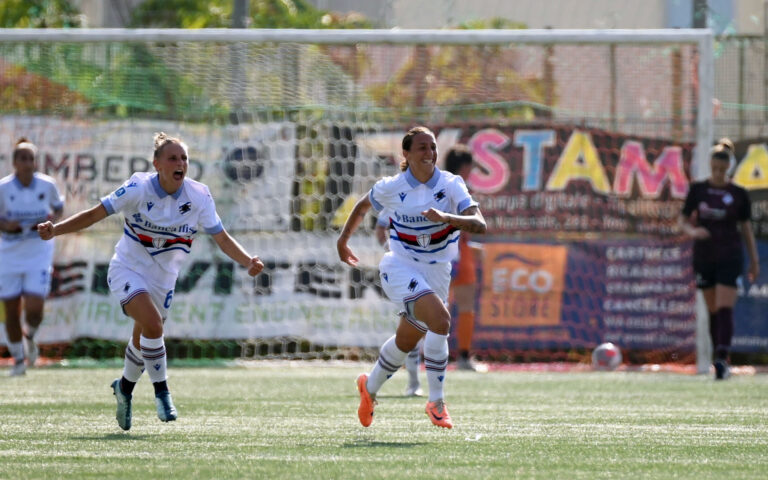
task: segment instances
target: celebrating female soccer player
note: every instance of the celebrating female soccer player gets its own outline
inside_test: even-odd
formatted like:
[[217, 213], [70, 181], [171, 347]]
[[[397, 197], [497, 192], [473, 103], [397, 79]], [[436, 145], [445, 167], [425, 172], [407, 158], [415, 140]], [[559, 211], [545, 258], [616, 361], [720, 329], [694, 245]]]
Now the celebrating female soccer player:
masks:
[[358, 413], [361, 424], [366, 427], [372, 423], [376, 394], [382, 385], [404, 362], [407, 355], [424, 336], [424, 355], [429, 391], [426, 412], [433, 424], [450, 429], [454, 425], [444, 402], [443, 388], [448, 360], [448, 338], [450, 315], [445, 305], [450, 279], [451, 261], [456, 255], [459, 230], [482, 233], [486, 230], [485, 220], [461, 178], [436, 168], [437, 148], [434, 134], [426, 127], [414, 127], [402, 139], [402, 149], [405, 159], [400, 165], [402, 174], [381, 179], [357, 202], [337, 241], [338, 255], [343, 262], [355, 266], [359, 261], [346, 243], [371, 207], [378, 211], [386, 208], [391, 210], [390, 250], [382, 259], [379, 266], [381, 282], [388, 297], [403, 306], [405, 313], [395, 334], [382, 345], [379, 358], [370, 374], [361, 374], [357, 379], [360, 402]]
[[751, 205], [747, 192], [742, 188], [731, 183], [727, 175], [734, 150], [732, 141], [723, 138], [712, 150], [710, 179], [691, 184], [680, 219], [681, 230], [694, 239], [693, 264], [697, 286], [701, 289], [709, 312], [709, 328], [715, 354], [715, 379], [726, 379], [729, 375], [728, 357], [733, 333], [733, 308], [737, 298], [736, 282], [743, 270], [743, 250], [740, 235], [746, 244], [750, 261], [748, 275], [749, 281], [754, 281], [759, 273], [758, 255], [751, 225]]
[[[39, 223], [49, 218], [55, 221], [61, 216], [63, 203], [53, 178], [36, 171], [36, 159], [37, 147], [25, 138], [21, 138], [16, 144], [12, 156], [15, 173], [0, 179], [0, 297], [4, 303], [6, 319], [5, 324], [9, 350], [15, 362], [10, 372], [12, 376], [22, 375], [26, 372], [25, 359], [25, 346], [22, 341], [26, 344], [26, 359], [30, 366], [34, 365], [38, 355], [38, 348], [34, 341], [34, 336], [43, 318], [44, 300], [50, 290], [54, 242], [41, 240], [35, 231]], [[26, 332], [22, 334], [21, 319], [22, 305], [25, 314]]]
[[132, 392], [143, 371], [147, 371], [155, 391], [155, 402], [159, 419], [164, 422], [176, 420], [177, 414], [166, 381], [166, 353], [163, 336], [163, 323], [170, 308], [175, 285], [182, 262], [189, 253], [195, 235], [201, 228], [213, 237], [220, 249], [255, 277], [264, 267], [258, 256], [253, 257], [224, 229], [207, 186], [186, 177], [188, 166], [188, 148], [181, 140], [159, 133], [154, 136], [154, 173], [146, 172], [135, 173], [128, 181], [93, 207], [76, 214], [57, 224], [47, 222], [38, 226], [38, 232], [43, 239], [81, 230], [118, 211], [124, 214], [124, 233], [117, 245], [108, 269], [108, 283], [111, 291], [119, 299], [124, 312], [134, 320], [133, 337], [126, 347], [123, 376], [111, 384], [117, 401], [117, 422], [124, 431], [131, 427], [131, 408]]

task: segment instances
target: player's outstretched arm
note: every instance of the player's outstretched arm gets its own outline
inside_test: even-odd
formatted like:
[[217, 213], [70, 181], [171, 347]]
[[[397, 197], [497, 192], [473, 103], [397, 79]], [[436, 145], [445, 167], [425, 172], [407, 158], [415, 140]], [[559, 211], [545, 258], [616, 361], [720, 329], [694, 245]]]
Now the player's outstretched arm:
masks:
[[107, 211], [103, 205], [100, 203], [91, 208], [80, 212], [56, 224], [50, 221], [38, 224], [37, 229], [38, 233], [43, 240], [48, 240], [56, 236], [79, 231], [88, 227], [107, 217]]
[[341, 261], [355, 267], [359, 261], [347, 244], [349, 239], [359, 226], [368, 211], [371, 209], [372, 205], [367, 193], [357, 202], [343, 228], [337, 241], [337, 251]]
[[233, 260], [248, 270], [249, 276], [256, 276], [263, 270], [264, 264], [258, 256], [251, 256], [225, 229], [220, 232], [212, 235], [214, 240], [222, 251]]
[[432, 221], [437, 222], [447, 223], [463, 231], [474, 233], [482, 234], [486, 233], [487, 228], [486, 223], [482, 214], [478, 206], [470, 206], [459, 214], [451, 214], [432, 208], [421, 213], [427, 218]]

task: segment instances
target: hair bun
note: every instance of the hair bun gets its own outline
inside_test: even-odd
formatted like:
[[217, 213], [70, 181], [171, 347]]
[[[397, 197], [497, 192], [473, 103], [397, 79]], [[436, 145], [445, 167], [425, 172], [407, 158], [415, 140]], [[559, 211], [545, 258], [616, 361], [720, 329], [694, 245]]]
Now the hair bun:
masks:
[[726, 137], [719, 139], [717, 145], [722, 147], [725, 150], [732, 154], [735, 153], [735, 148], [734, 143], [728, 138]]
[[154, 145], [154, 149], [157, 150], [164, 145], [164, 143], [169, 139], [168, 135], [164, 132], [157, 132], [154, 136], [153, 141]]

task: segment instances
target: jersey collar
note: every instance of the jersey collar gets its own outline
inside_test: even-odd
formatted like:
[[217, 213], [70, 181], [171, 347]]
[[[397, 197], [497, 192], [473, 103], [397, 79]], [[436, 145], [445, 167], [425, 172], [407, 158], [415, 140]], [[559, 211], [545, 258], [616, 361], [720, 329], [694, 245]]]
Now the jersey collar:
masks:
[[13, 183], [20, 189], [30, 188], [30, 189], [34, 188], [37, 180], [37, 178], [33, 173], [33, 177], [29, 185], [30, 186], [24, 186], [16, 175], [14, 173]]
[[184, 188], [184, 184], [175, 192], [172, 194], [168, 194], [161, 186], [159, 182], [159, 175], [156, 173], [151, 176], [151, 183], [156, 194], [161, 199], [169, 195], [170, 195], [175, 199], [179, 198]]
[[[423, 184], [418, 180], [416, 179], [409, 167], [404, 173], [407, 183], [413, 188], [415, 188]], [[424, 185], [431, 189], [435, 187], [439, 180], [441, 175], [440, 170], [436, 167], [434, 170], [433, 176], [425, 183], [422, 185]]]

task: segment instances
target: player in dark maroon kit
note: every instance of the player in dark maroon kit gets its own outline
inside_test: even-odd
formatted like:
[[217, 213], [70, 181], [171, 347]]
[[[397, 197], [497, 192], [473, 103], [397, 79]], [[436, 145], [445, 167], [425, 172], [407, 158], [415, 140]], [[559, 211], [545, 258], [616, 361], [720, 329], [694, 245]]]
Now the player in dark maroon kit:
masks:
[[746, 190], [730, 182], [728, 172], [734, 148], [731, 140], [723, 139], [711, 151], [711, 175], [709, 179], [691, 184], [680, 219], [680, 225], [683, 232], [694, 239], [693, 264], [697, 285], [702, 291], [709, 313], [709, 326], [714, 352], [715, 379], [726, 379], [729, 375], [728, 357], [734, 328], [733, 309], [738, 295], [736, 285], [737, 278], [742, 274], [744, 261], [742, 239], [746, 245], [749, 258], [748, 280], [755, 281], [760, 271], [755, 239], [751, 225], [751, 204]]

